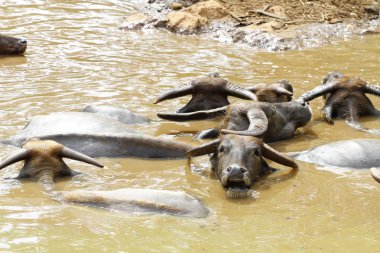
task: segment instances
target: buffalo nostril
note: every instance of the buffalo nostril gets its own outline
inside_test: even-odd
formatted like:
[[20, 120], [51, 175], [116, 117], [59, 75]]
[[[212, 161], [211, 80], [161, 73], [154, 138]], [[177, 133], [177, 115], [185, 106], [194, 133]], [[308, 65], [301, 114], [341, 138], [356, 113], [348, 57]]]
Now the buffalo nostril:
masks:
[[28, 43], [26, 42], [28, 41], [24, 39], [20, 39], [19, 42], [19, 43], [24, 44]]
[[247, 169], [243, 168], [240, 168], [241, 173], [243, 173], [243, 174], [247, 172]]
[[226, 170], [227, 172], [231, 172], [232, 168], [230, 167], [229, 166]]

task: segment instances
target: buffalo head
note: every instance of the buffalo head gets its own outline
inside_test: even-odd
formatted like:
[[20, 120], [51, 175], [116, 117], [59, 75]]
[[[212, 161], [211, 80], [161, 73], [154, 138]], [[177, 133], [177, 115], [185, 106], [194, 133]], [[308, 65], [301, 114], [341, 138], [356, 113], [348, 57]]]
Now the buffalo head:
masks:
[[54, 183], [54, 179], [58, 177], [71, 176], [75, 173], [65, 163], [62, 158], [68, 158], [80, 161], [100, 167], [104, 167], [92, 158], [88, 156], [63, 146], [64, 145], [51, 140], [42, 140], [34, 138], [27, 141], [22, 145], [22, 149], [15, 153], [0, 164], [0, 170], [10, 165], [23, 160], [24, 164], [17, 178], [30, 178], [36, 180], [42, 184], [46, 190], [52, 190]]
[[177, 111], [179, 113], [185, 113], [213, 109], [225, 106], [230, 104], [227, 98], [228, 96], [232, 96], [244, 99], [252, 100], [256, 100], [256, 95], [251, 92], [233, 84], [220, 77], [218, 73], [213, 73], [203, 78], [198, 78], [186, 84], [168, 92], [161, 94], [154, 104], [156, 104], [165, 100], [171, 99], [187, 95], [192, 95], [191, 100], [187, 104], [187, 105]]
[[366, 94], [371, 94], [380, 96], [380, 86], [369, 84], [361, 79], [347, 76], [339, 72], [330, 72], [324, 79], [321, 85], [318, 86], [312, 90], [303, 94], [298, 100], [302, 103], [312, 100], [322, 95], [326, 100], [324, 107], [322, 109], [323, 118], [330, 124], [334, 124], [333, 118], [341, 118], [346, 120], [348, 124], [358, 129], [364, 130], [358, 121], [358, 117], [367, 115], [380, 116], [380, 112], [376, 109]]
[[281, 80], [281, 81], [274, 83], [270, 84], [266, 84], [262, 83], [256, 84], [252, 87], [248, 89], [257, 95], [258, 101], [265, 102], [273, 103], [284, 102], [288, 102], [292, 100], [293, 92], [293, 88], [291, 84], [286, 80]]
[[271, 169], [264, 160], [263, 157], [283, 165], [291, 167], [296, 170], [298, 166], [292, 159], [281, 153], [275, 150], [266, 144], [261, 139], [250, 136], [242, 136], [231, 134], [223, 136], [219, 139], [191, 150], [187, 152], [189, 157], [193, 157], [208, 154], [213, 154], [210, 159], [211, 160], [212, 170], [223, 186], [226, 189], [227, 197], [234, 198], [240, 198], [247, 197], [251, 186], [262, 176], [270, 173]]
[[8, 36], [2, 35], [0, 33], [0, 55], [9, 55], [22, 54], [26, 51], [27, 45], [27, 41], [24, 39], [16, 38]]

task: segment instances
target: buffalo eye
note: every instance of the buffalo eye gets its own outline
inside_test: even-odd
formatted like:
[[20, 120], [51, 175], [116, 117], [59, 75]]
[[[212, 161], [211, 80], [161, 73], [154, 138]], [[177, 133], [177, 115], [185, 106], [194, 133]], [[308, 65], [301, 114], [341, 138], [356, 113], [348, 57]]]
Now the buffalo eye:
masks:
[[218, 151], [220, 153], [227, 152], [228, 151], [227, 147], [223, 146], [219, 146]]
[[261, 154], [260, 150], [256, 150], [258, 149], [254, 150], [254, 155], [257, 156], [261, 156]]

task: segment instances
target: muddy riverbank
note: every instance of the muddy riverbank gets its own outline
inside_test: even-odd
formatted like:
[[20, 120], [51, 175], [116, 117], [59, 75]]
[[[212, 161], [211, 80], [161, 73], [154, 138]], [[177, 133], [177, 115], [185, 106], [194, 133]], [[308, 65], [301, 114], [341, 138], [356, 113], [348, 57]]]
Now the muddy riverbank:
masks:
[[187, 35], [198, 35], [206, 39], [214, 39], [222, 42], [246, 45], [256, 50], [271, 51], [280, 51], [302, 49], [323, 46], [330, 42], [348, 38], [355, 35], [376, 34], [380, 33], [379, 9], [377, 1], [359, 1], [355, 0], [337, 1], [325, 1], [287, 0], [276, 1], [266, 0], [247, 0], [243, 1], [221, 0], [198, 1], [194, 0], [152, 0], [148, 1], [134, 1], [136, 13], [128, 16], [119, 28], [128, 30], [151, 29], [165, 29], [176, 34]]

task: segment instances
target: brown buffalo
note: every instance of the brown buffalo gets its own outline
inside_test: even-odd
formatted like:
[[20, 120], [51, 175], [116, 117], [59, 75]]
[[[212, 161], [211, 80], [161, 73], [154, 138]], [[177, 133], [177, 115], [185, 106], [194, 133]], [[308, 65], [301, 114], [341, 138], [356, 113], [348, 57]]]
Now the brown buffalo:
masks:
[[197, 78], [186, 84], [168, 92], [161, 94], [154, 104], [156, 104], [165, 100], [171, 99], [187, 95], [192, 95], [191, 100], [187, 104], [187, 105], [177, 111], [179, 113], [183, 113], [206, 110], [222, 107], [230, 104], [227, 98], [228, 96], [232, 96], [249, 100], [256, 100], [256, 95], [251, 92], [231, 83], [220, 77], [218, 73], [213, 73], [203, 78]]
[[35, 138], [27, 141], [22, 145], [22, 149], [1, 163], [0, 164], [0, 170], [10, 165], [23, 160], [25, 161], [23, 166], [17, 178], [30, 178], [35, 180], [42, 184], [46, 190], [51, 191], [54, 186], [54, 179], [58, 177], [72, 176], [78, 173], [69, 168], [62, 158], [68, 158], [80, 161], [100, 167], [104, 167], [102, 165], [90, 157], [63, 146], [63, 145], [51, 140], [40, 140]]
[[268, 84], [262, 83], [256, 84], [250, 88], [247, 89], [251, 91], [257, 96], [257, 100], [263, 102], [277, 103], [280, 102], [288, 102], [292, 100], [293, 92], [293, 88], [291, 84], [286, 80], [281, 80], [281, 81], [274, 83]]
[[22, 54], [26, 51], [27, 45], [27, 41], [24, 39], [16, 38], [8, 36], [2, 35], [0, 33], [0, 55], [13, 55]]
[[247, 197], [251, 186], [261, 177], [267, 175], [272, 172], [272, 169], [263, 158], [263, 157], [283, 165], [293, 168], [289, 175], [293, 176], [296, 174], [298, 166], [291, 158], [275, 150], [258, 138], [250, 136], [242, 136], [231, 134], [223, 136], [219, 139], [191, 150], [187, 153], [189, 157], [193, 157], [208, 154], [213, 154], [210, 159], [212, 170], [215, 175], [219, 180], [224, 188], [226, 189], [227, 197], [234, 198], [240, 198]]
[[310, 91], [303, 94], [298, 100], [302, 103], [313, 100], [313, 99], [323, 95], [326, 103], [322, 109], [322, 114], [325, 120], [330, 124], [334, 124], [333, 118], [345, 119], [348, 124], [358, 129], [365, 130], [358, 121], [359, 116], [380, 116], [380, 112], [376, 109], [370, 100], [366, 95], [366, 93], [380, 96], [380, 86], [371, 85], [359, 78], [355, 78], [346, 76], [339, 72], [333, 72], [328, 74], [321, 85]]

